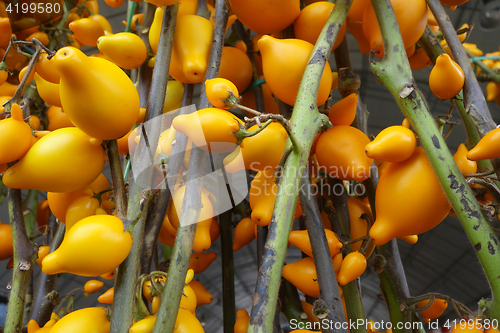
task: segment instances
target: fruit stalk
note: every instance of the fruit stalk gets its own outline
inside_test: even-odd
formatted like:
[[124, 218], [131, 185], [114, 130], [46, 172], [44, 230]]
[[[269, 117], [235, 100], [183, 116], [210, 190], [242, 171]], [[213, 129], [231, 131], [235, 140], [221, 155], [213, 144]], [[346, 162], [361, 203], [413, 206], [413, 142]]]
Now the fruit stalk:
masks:
[[107, 142], [107, 153], [110, 167], [115, 205], [116, 203], [117, 216], [121, 218], [125, 218], [127, 211], [127, 199], [125, 186], [119, 152], [118, 151], [117, 140], [115, 139]]
[[382, 1], [372, 0], [384, 40], [384, 47], [387, 52], [383, 60], [378, 62], [371, 61], [372, 70], [378, 78], [394, 96], [401, 110], [416, 131], [443, 188], [463, 226], [474, 248], [484, 270], [491, 287], [493, 298], [490, 309], [494, 318], [500, 318], [500, 280], [496, 277], [500, 276], [500, 268], [497, 264], [500, 259], [500, 248], [498, 239], [482, 213], [481, 208], [455, 162], [430, 113], [425, 100], [416, 86], [408, 63], [399, 29], [394, 28], [398, 26], [389, 0]]
[[[184, 199], [180, 217], [180, 222], [171, 258], [172, 263], [169, 267], [166, 285], [162, 295], [153, 333], [166, 332], [173, 332], [178, 312], [186, 275], [192, 250], [196, 227], [201, 208], [201, 193], [205, 159], [206, 153], [199, 148], [193, 146], [190, 157], [185, 196], [188, 200]], [[213, 43], [205, 76], [205, 81], [218, 76], [219, 69], [229, 8], [224, 0], [220, 0], [215, 3]], [[209, 103], [206, 94], [202, 90], [199, 109], [208, 107]]]
[[35, 261], [37, 257], [37, 249], [30, 241], [27, 235], [26, 230], [23, 213], [21, 190], [8, 188], [8, 210], [12, 233], [14, 264], [11, 289], [8, 306], [8, 310], [4, 328], [6, 332], [20, 333], [22, 330], [24, 311], [25, 299], [28, 286]]
[[[329, 121], [318, 112], [317, 97], [321, 77], [325, 64], [337, 35], [351, 5], [352, 0], [338, 0], [315, 45], [302, 79], [291, 120], [291, 130], [301, 146], [300, 153], [297, 149], [291, 152], [285, 163], [276, 198], [274, 210], [274, 217], [271, 222], [256, 287], [248, 332], [268, 332], [272, 331], [278, 296], [279, 287], [289, 235], [303, 171], [306, 166], [314, 137], [319, 132], [323, 122]], [[342, 333], [347, 331], [342, 329]]]
[[[468, 114], [463, 103], [463, 89], [453, 101], [458, 110], [466, 131], [467, 139], [465, 143], [469, 150], [473, 148], [480, 141], [481, 137], [472, 119]], [[435, 63], [436, 59], [440, 54], [445, 53], [444, 49], [428, 26], [419, 41], [419, 43], [425, 51], [433, 63]], [[490, 160], [481, 160], [477, 162], [479, 172], [485, 172], [493, 169]]]
[[[140, 269], [140, 261], [145, 223], [148, 214], [150, 194], [148, 195], [139, 222], [135, 225], [133, 235], [134, 242], [128, 257], [119, 267], [115, 283], [113, 309], [110, 332], [127, 332], [132, 324], [132, 316], [134, 301], [134, 292]], [[151, 90], [148, 101], [148, 105], [145, 120], [146, 121], [162, 114], [167, 84], [173, 40], [178, 4], [165, 8], [158, 49], [158, 56], [155, 70], [152, 77]], [[130, 181], [129, 203], [127, 210], [127, 221], [135, 220], [141, 213], [141, 189], [137, 183]], [[161, 128], [152, 125], [148, 137], [150, 147], [157, 147]], [[142, 139], [141, 143], [137, 149], [139, 155], [138, 160], [147, 164], [150, 160], [150, 150], [144, 144]], [[144, 179], [152, 180], [153, 166], [145, 167]], [[127, 320], [123, 320], [124, 314]]]
[[[48, 275], [41, 272], [39, 280], [30, 318], [35, 320], [39, 325], [43, 325], [50, 320], [51, 313], [55, 307], [55, 302], [60, 295], [54, 290], [58, 275]], [[51, 253], [57, 249], [61, 243], [65, 233], [65, 223], [58, 223], [57, 230], [51, 243], [49, 253]]]
[[[341, 298], [336, 277], [333, 269], [332, 258], [321, 218], [319, 209], [316, 198], [313, 194], [312, 186], [309, 177], [309, 173], [306, 167], [301, 183], [299, 197], [301, 206], [305, 216], [306, 226], [312, 249], [313, 257], [317, 275], [320, 293], [320, 298], [325, 301], [328, 308], [327, 318], [336, 322], [345, 322], [345, 316], [343, 310]], [[322, 332], [332, 332], [331, 328]], [[364, 314], [360, 317], [355, 318], [364, 318]]]
[[[348, 243], [351, 239], [350, 234], [350, 219], [346, 195], [345, 192], [341, 195], [336, 195], [333, 190], [331, 190], [330, 196], [334, 210], [334, 223], [331, 228], [336, 232], [342, 242], [345, 242], [342, 248], [343, 257], [352, 252], [352, 246]], [[361, 294], [358, 279], [356, 279], [343, 286], [345, 304], [348, 318], [355, 321], [358, 319], [366, 320], [362, 304]], [[338, 184], [343, 187], [343, 181], [329, 177], [328, 180], [331, 189], [336, 188], [337, 183]], [[350, 329], [354, 333], [366, 333], [366, 326], [358, 325]]]
[[392, 239], [389, 243], [382, 246], [377, 247], [377, 256], [373, 259], [376, 262], [375, 269], [379, 277], [382, 292], [386, 303], [389, 309], [390, 318], [393, 325], [393, 333], [411, 333], [412, 329], [404, 329], [405, 325], [401, 325], [404, 328], [398, 329], [396, 323], [411, 323], [411, 311], [406, 309], [406, 300], [410, 295], [403, 266], [400, 257], [396, 239]]

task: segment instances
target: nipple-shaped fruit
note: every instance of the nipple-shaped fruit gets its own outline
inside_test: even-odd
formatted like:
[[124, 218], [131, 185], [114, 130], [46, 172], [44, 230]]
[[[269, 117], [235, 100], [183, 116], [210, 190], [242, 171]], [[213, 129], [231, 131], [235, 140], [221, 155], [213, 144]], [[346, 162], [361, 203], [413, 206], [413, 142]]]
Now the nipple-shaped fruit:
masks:
[[57, 52], [53, 60], [60, 74], [60, 93], [62, 106], [66, 114], [73, 124], [89, 135], [102, 140], [110, 140], [120, 138], [128, 133], [137, 120], [140, 108], [138, 92], [130, 79], [123, 70], [111, 62], [97, 57], [88, 57], [78, 49], [71, 47], [64, 47]]
[[472, 161], [477, 161], [479, 160], [496, 158], [500, 157], [500, 128], [496, 128], [487, 133], [478, 143], [476, 146], [467, 153], [467, 158]]
[[245, 333], [247, 332], [250, 318], [248, 312], [244, 309], [240, 309], [239, 311], [238, 309], [236, 316], [237, 318], [234, 327], [234, 333]]
[[31, 146], [32, 136], [30, 127], [23, 119], [23, 113], [20, 106], [14, 103], [11, 107], [11, 117], [6, 119], [0, 120], [0, 162], [1, 164], [12, 162], [22, 157], [27, 153]]
[[[266, 35], [259, 39], [258, 44], [262, 57], [264, 76], [269, 87], [274, 95], [284, 102], [290, 105], [294, 105], [302, 78], [314, 46], [310, 43], [299, 39], [276, 39], [270, 36]], [[324, 104], [329, 96], [332, 83], [331, 67], [326, 63], [321, 79], [317, 99], [317, 104], [320, 105]]]
[[454, 156], [453, 157], [462, 174], [466, 175], [476, 173], [477, 171], [477, 163], [474, 161], [469, 160], [467, 157], [468, 151], [464, 143], [460, 144]]
[[355, 251], [350, 253], [343, 259], [337, 279], [338, 283], [343, 286], [350, 282], [354, 280], [363, 274], [366, 269], [367, 265], [366, 257], [361, 252]]
[[51, 275], [65, 272], [83, 276], [97, 276], [102, 275], [112, 270], [123, 262], [130, 251], [132, 244], [132, 238], [129, 232], [124, 230], [124, 225], [121, 219], [111, 215], [95, 215], [83, 219], [77, 223], [69, 230], [59, 248], [45, 257], [42, 262], [42, 269], [45, 274]]
[[[295, 231], [291, 231], [289, 237], [289, 242], [298, 248], [303, 252], [309, 256], [313, 256], [311, 244], [308, 232], [307, 230], [297, 230]], [[326, 237], [328, 244], [331, 257], [335, 256], [339, 252], [342, 247], [342, 243], [338, 239], [334, 232], [325, 228]]]
[[147, 57], [147, 50], [145, 44], [139, 36], [133, 33], [124, 32], [106, 36], [101, 36], [97, 41], [97, 46], [101, 52], [107, 56], [116, 64], [122, 68], [127, 69], [133, 69], [141, 66]]
[[441, 99], [448, 99], [452, 98], [460, 92], [464, 84], [464, 75], [463, 71], [457, 63], [451, 59], [451, 57], [447, 54], [442, 54], [436, 59], [436, 63], [431, 72], [429, 78], [429, 86], [434, 95]]
[[348, 126], [352, 124], [356, 116], [358, 98], [358, 94], [353, 93], [348, 96], [344, 98], [333, 104], [329, 111], [328, 117], [332, 125], [344, 125]]
[[431, 229], [440, 223], [447, 215], [451, 207], [447, 197], [435, 173], [423, 148], [418, 146], [413, 155], [408, 159], [400, 163], [391, 163], [381, 176], [376, 192], [376, 207], [377, 215], [376, 220], [370, 230], [370, 236], [376, 245], [383, 245], [394, 237], [420, 234]]
[[374, 140], [365, 146], [366, 155], [371, 158], [381, 160], [383, 161], [396, 163], [404, 161], [412, 156], [416, 148], [416, 136], [411, 130], [403, 126], [391, 126], [381, 131]]
[[107, 312], [104, 308], [96, 307], [91, 307], [74, 311], [66, 315], [54, 324], [54, 325], [50, 330], [51, 333], [65, 333], [69, 332], [78, 333], [109, 333], [110, 322], [107, 318]]
[[83, 188], [93, 182], [103, 170], [105, 161], [105, 153], [101, 145], [101, 140], [90, 137], [77, 128], [69, 127], [56, 130], [46, 135], [36, 142], [31, 148], [19, 161], [5, 172], [3, 179], [5, 185], [12, 188], [27, 189], [55, 192], [69, 192]]

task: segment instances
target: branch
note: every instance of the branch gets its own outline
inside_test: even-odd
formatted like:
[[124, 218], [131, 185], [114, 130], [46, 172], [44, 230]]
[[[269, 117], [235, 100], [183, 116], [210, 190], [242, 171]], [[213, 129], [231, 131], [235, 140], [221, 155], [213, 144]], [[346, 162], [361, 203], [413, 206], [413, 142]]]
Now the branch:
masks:
[[[325, 64], [341, 25], [338, 23], [344, 22], [352, 0], [338, 0], [317, 41], [310, 58], [302, 79], [291, 120], [292, 131], [301, 147], [300, 151], [292, 150], [285, 164], [275, 203], [274, 217], [270, 224], [264, 255], [256, 287], [248, 332], [272, 332], [285, 254], [298, 194], [300, 181], [309, 156], [309, 152], [314, 138], [319, 131], [325, 116], [318, 113], [317, 98], [319, 83]], [[348, 330], [341, 330], [342, 333]]]
[[[205, 152], [199, 148], [193, 147], [190, 157], [185, 195], [182, 208], [180, 218], [181, 223], [178, 229], [171, 259], [171, 263], [176, 263], [169, 266], [168, 275], [165, 288], [162, 295], [160, 307], [158, 311], [153, 333], [166, 332], [172, 332], [174, 328], [181, 298], [182, 292], [192, 250], [196, 227], [201, 208], [201, 201], [202, 179], [204, 170]], [[206, 74], [205, 75], [205, 80], [211, 79], [218, 76], [220, 61], [221, 57], [228, 14], [228, 8], [225, 0], [217, 0], [214, 17], [215, 24], [213, 42]], [[209, 104], [206, 94], [202, 91], [199, 108], [207, 108]]]
[[[425, 100], [415, 85], [405, 52], [399, 29], [395, 29], [396, 19], [389, 1], [372, 1], [384, 39], [384, 47], [387, 52], [385, 58], [380, 62], [376, 63], [372, 61], [371, 66], [378, 79], [393, 95], [403, 113], [416, 131], [440, 182], [474, 248], [483, 268], [492, 289], [493, 299], [491, 303], [491, 312], [494, 318], [500, 318], [500, 269], [497, 264], [500, 259], [500, 248], [498, 239], [491, 228], [471, 190], [457, 166], [429, 111]], [[429, 5], [434, 4], [434, 14], [437, 18], [435, 7], [440, 7], [430, 0]]]
[[389, 309], [390, 318], [393, 325], [393, 329], [394, 333], [411, 333], [412, 329], [404, 328], [407, 325], [401, 325], [402, 329], [398, 329], [396, 323], [404, 323], [411, 322], [411, 312], [406, 307], [406, 301], [410, 296], [405, 274], [400, 257], [396, 239], [392, 239], [389, 243], [382, 246], [377, 247], [377, 255], [375, 270], [379, 276], [381, 288], [384, 298]]
[[123, 177], [123, 173], [119, 154], [118, 149], [117, 140], [111, 140], [107, 142], [107, 151], [109, 162], [113, 187], [114, 199], [116, 205], [117, 215], [118, 217], [123, 218], [126, 216], [127, 208], [127, 199], [125, 185]]
[[[305, 167], [299, 194], [300, 202], [305, 216], [306, 226], [312, 249], [313, 257], [317, 275], [321, 299], [326, 302], [328, 312], [325, 317], [334, 322], [344, 322], [346, 317], [344, 313], [337, 280], [333, 269], [332, 258], [321, 218], [319, 209], [316, 198], [313, 194], [313, 190], [309, 177], [308, 168]], [[332, 328], [327, 330], [323, 329], [323, 333], [333, 332]], [[358, 319], [349, 317], [354, 320]]]
[[5, 331], [14, 333], [22, 331], [25, 298], [34, 263], [37, 257], [37, 249], [30, 241], [27, 235], [24, 221], [21, 190], [8, 188], [8, 208], [12, 234], [14, 263], [12, 282], [5, 325]]
[[[59, 295], [55, 290], [55, 286], [58, 275], [47, 275], [42, 272], [38, 283], [30, 320], [31, 319], [35, 320], [38, 324], [42, 326], [50, 320], [50, 316], [55, 307]], [[58, 225], [57, 230], [50, 246], [50, 254], [57, 249], [61, 243], [65, 233], [65, 224], [59, 222]]]
[[[110, 331], [111, 333], [126, 332], [132, 324], [132, 317], [134, 301], [134, 292], [140, 269], [140, 255], [144, 234], [145, 220], [148, 214], [150, 194], [145, 200], [141, 200], [141, 190], [136, 182], [131, 182], [127, 215], [127, 221], [135, 220], [140, 215], [139, 222], [135, 225], [133, 235], [134, 242], [131, 251], [126, 259], [119, 267], [115, 283], [115, 289]], [[158, 49], [156, 66], [153, 74], [145, 121], [149, 120], [162, 114], [167, 85], [170, 62], [178, 5], [165, 7]], [[151, 152], [155, 152], [162, 126], [151, 126], [147, 134], [143, 131], [143, 139], [136, 151], [140, 155], [138, 159], [142, 163], [148, 164]], [[148, 165], [141, 176], [151, 182], [154, 168]], [[144, 210], [140, 216], [141, 203]], [[147, 141], [149, 147], [145, 146]]]

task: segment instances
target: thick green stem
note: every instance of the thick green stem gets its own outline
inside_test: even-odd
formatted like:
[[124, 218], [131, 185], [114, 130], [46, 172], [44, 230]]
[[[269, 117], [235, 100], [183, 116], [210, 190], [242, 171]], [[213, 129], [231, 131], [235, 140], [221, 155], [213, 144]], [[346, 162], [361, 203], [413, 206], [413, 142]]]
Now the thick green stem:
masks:
[[[134, 292], [140, 270], [140, 254], [144, 236], [145, 220], [148, 214], [150, 195], [145, 199], [147, 204], [143, 204], [144, 198], [141, 198], [142, 188], [152, 180], [154, 168], [149, 163], [154, 157], [159, 137], [161, 130], [161, 126], [149, 126], [147, 135], [143, 130], [141, 142], [136, 150], [139, 155], [137, 159], [140, 163], [146, 163], [145, 171], [141, 175], [141, 179], [144, 183], [130, 182], [129, 199], [127, 211], [127, 221], [133, 221], [140, 214], [141, 206], [144, 206], [139, 222], [134, 226], [133, 237], [134, 241], [131, 252], [127, 258], [119, 267], [115, 283], [115, 289], [110, 331], [112, 333], [118, 333], [127, 332], [132, 324], [132, 316], [134, 301]], [[177, 14], [178, 4], [165, 8], [158, 47], [158, 56], [152, 81], [145, 121], [149, 120], [162, 114], [167, 84], [175, 25]]]
[[[375, 271], [378, 273], [380, 281], [380, 287], [389, 310], [390, 318], [392, 325], [392, 329], [394, 333], [412, 333], [411, 328], [405, 328], [405, 323], [411, 323], [411, 318], [412, 312], [406, 309], [406, 300], [410, 295], [397, 244], [397, 240], [393, 239], [389, 243], [377, 248], [377, 257], [375, 257]], [[398, 325], [402, 325], [400, 329]]]
[[[273, 328], [274, 317], [276, 310], [279, 288], [288, 238], [290, 232], [300, 184], [304, 169], [307, 163], [311, 146], [314, 138], [322, 126], [322, 122], [327, 122], [326, 117], [318, 112], [317, 97], [320, 79], [327, 59], [339, 31], [345, 19], [352, 1], [348, 0], [339, 0], [334, 8], [321, 33], [313, 50], [302, 79], [291, 120], [291, 130], [300, 145], [301, 150], [293, 150], [290, 154], [285, 163], [275, 202], [274, 217], [270, 224], [263, 261], [260, 267], [249, 325], [248, 333], [271, 332]], [[343, 321], [344, 317], [337, 319]], [[346, 329], [339, 332], [346, 332]]]
[[8, 208], [12, 234], [14, 263], [13, 274], [7, 314], [4, 328], [6, 332], [19, 333], [22, 331], [25, 301], [26, 294], [32, 271], [37, 255], [37, 249], [30, 241], [27, 235], [23, 214], [21, 190], [8, 188]]
[[118, 217], [123, 218], [126, 216], [127, 210], [127, 199], [125, 185], [123, 177], [123, 173], [119, 154], [118, 149], [117, 140], [111, 140], [107, 142], [107, 151], [111, 173], [114, 195], [114, 201], [116, 205], [117, 215]]
[[28, 237], [33, 235], [36, 221], [37, 210], [38, 200], [38, 196], [39, 190], [28, 190], [27, 195], [23, 202], [23, 208], [25, 213], [24, 217], [26, 228], [26, 230]]
[[384, 47], [387, 52], [385, 58], [380, 62], [376, 63], [372, 61], [372, 69], [378, 78], [394, 96], [401, 110], [416, 131], [440, 182], [474, 248], [484, 270], [492, 290], [491, 315], [495, 318], [500, 319], [500, 268], [498, 264], [500, 260], [500, 248], [498, 238], [492, 230], [487, 220], [481, 212], [481, 208], [474, 195], [457, 166], [428, 109], [427, 104], [421, 93], [416, 87], [404, 49], [404, 45], [400, 35], [395, 16], [389, 0], [382, 1], [371, 0], [375, 10], [384, 39]]

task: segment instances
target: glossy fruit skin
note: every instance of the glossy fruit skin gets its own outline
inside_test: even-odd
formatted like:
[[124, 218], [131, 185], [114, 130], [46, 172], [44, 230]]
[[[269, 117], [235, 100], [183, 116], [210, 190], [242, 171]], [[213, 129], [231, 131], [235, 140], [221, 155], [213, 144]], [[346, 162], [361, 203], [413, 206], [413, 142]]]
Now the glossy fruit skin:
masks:
[[189, 269], [193, 269], [194, 273], [197, 274], [201, 273], [206, 270], [217, 257], [217, 254], [214, 252], [205, 252], [203, 253], [195, 253], [191, 255], [189, 265]]
[[[249, 196], [249, 201], [252, 212], [251, 217], [254, 223], [260, 226], [268, 226], [271, 220], [278, 187], [275, 183], [274, 171], [268, 168], [262, 171], [259, 171], [252, 181]], [[302, 210], [299, 204], [297, 204], [295, 209], [294, 220], [302, 215]]]
[[117, 66], [106, 60], [93, 57], [88, 57], [79, 50], [71, 47], [64, 47], [57, 52], [54, 58], [58, 70], [61, 76], [60, 91], [63, 108], [70, 120], [83, 131], [89, 135], [102, 140], [110, 140], [119, 138], [128, 133], [137, 120], [140, 107], [139, 97], [136, 88], [128, 76]]
[[94, 15], [89, 16], [89, 20], [90, 19], [98, 23], [103, 29], [105, 33], [105, 35], [112, 35], [113, 33], [111, 25], [107, 19], [103, 16], [96, 13], [94, 13]]
[[[424, 32], [427, 22], [427, 15], [428, 11], [426, 1], [424, 0], [390, 0], [391, 4], [395, 13], [396, 17], [404, 44], [405, 49], [407, 49], [416, 43]], [[384, 49], [381, 31], [380, 30], [373, 6], [369, 3], [366, 8], [363, 15], [363, 32], [370, 44], [370, 48], [376, 51], [376, 56], [381, 58], [384, 54]]]
[[199, 83], [204, 79], [208, 64], [208, 60], [211, 47], [213, 31], [213, 24], [208, 20], [202, 17], [195, 15], [184, 15], [177, 19], [173, 45], [170, 69], [170, 75], [180, 82], [187, 83]]
[[197, 304], [196, 307], [198, 307], [201, 305], [207, 304], [211, 304], [213, 299], [212, 293], [211, 295], [200, 282], [195, 280], [193, 280], [188, 283], [191, 288], [192, 288], [196, 295]]
[[[423, 311], [419, 312], [421, 316], [425, 318], [428, 323], [431, 319], [435, 319], [441, 316], [446, 309], [448, 304], [446, 300], [440, 299], [434, 299], [430, 307]], [[417, 308], [421, 308], [428, 304], [429, 300], [425, 300], [417, 303]]]
[[[209, 248], [211, 244], [210, 228], [214, 214], [213, 208], [210, 200], [205, 193], [201, 192], [201, 201], [202, 207], [198, 218], [195, 236], [193, 246], [193, 250], [196, 252], [201, 252]], [[172, 197], [173, 204], [169, 205], [167, 212], [168, 218], [174, 228], [178, 228], [179, 224], [183, 202], [185, 196], [186, 186], [182, 186], [173, 192]]]
[[90, 280], [86, 282], [83, 288], [85, 293], [88, 294], [96, 293], [98, 291], [104, 286], [104, 283], [102, 281], [96, 280]]
[[170, 80], [167, 84], [166, 96], [165, 97], [163, 112], [164, 113], [175, 110], [181, 107], [184, 90], [184, 83], [174, 80]]
[[[239, 124], [243, 123], [230, 112], [216, 108], [205, 108], [193, 113], [185, 115], [180, 115], [174, 118], [172, 125], [176, 130], [188, 136], [192, 140], [195, 145], [204, 150], [214, 153], [221, 153], [231, 151], [236, 147], [237, 137], [232, 133], [240, 129]], [[201, 126], [202, 131], [199, 130]]]
[[429, 78], [429, 86], [434, 95], [441, 99], [450, 99], [458, 94], [464, 85], [465, 79], [463, 71], [457, 63], [453, 61], [448, 54], [442, 54], [436, 59], [436, 63], [431, 72]]
[[417, 50], [416, 51], [413, 55], [408, 58], [409, 63], [412, 70], [417, 70], [425, 68], [430, 65], [432, 64], [432, 62], [428, 56], [423, 48], [421, 48]]
[[36, 221], [38, 226], [38, 230], [43, 231], [46, 229], [44, 227], [48, 224], [50, 208], [49, 207], [48, 200], [43, 200], [38, 204], [37, 208]]
[[462, 174], [466, 175], [476, 173], [477, 171], [477, 163], [468, 159], [467, 158], [468, 151], [465, 145], [466, 144], [461, 143], [458, 148], [457, 151], [453, 157]]
[[234, 333], [245, 333], [247, 332], [250, 318], [248, 313], [246, 309], [241, 309], [237, 311], [236, 316], [236, 321], [234, 325]]
[[87, 18], [84, 18], [74, 21], [69, 24], [69, 28], [75, 35], [78, 40], [84, 45], [93, 47], [97, 46], [97, 42], [98, 38], [105, 35], [104, 28], [95, 21], [91, 19]]
[[140, 37], [133, 33], [124, 32], [106, 36], [101, 36], [97, 41], [97, 46], [101, 52], [107, 56], [116, 64], [120, 67], [126, 69], [133, 69], [142, 65], [147, 57], [147, 50], [146, 46]]
[[180, 303], [180, 307], [185, 309], [188, 310], [194, 314], [197, 306], [197, 298], [196, 294], [192, 288], [189, 284], [186, 284], [183, 289], [183, 293], [182, 294]]
[[[367, 222], [365, 218], [361, 218], [363, 214], [367, 214], [369, 218], [372, 218], [372, 214], [370, 208], [358, 199], [348, 197], [347, 200], [349, 214], [350, 220], [350, 224], [351, 240], [363, 237], [367, 234]], [[374, 250], [375, 245], [371, 240], [365, 252], [365, 257], [368, 258]], [[359, 240], [358, 242], [351, 244], [352, 250], [355, 251], [359, 251], [363, 242]]]
[[237, 99], [239, 96], [238, 89], [230, 80], [222, 78], [213, 78], [205, 81], [206, 94], [209, 101], [214, 107], [222, 109], [228, 109], [232, 107], [227, 102], [229, 98], [233, 96]]
[[300, 0], [256, 0], [252, 1], [242, 0], [231, 0], [229, 1], [231, 8], [241, 22], [247, 27], [255, 32], [266, 33], [278, 32], [289, 26], [300, 14]]
[[36, 259], [36, 263], [41, 267], [42, 264], [41, 263], [44, 257], [48, 254], [50, 250], [50, 246], [40, 246], [38, 250], [38, 258]]
[[338, 283], [343, 286], [350, 282], [354, 280], [363, 274], [366, 269], [367, 265], [366, 257], [362, 253], [355, 251], [348, 254], [344, 259], [340, 268], [337, 279]]
[[254, 230], [255, 224], [251, 218], [246, 217], [241, 220], [236, 226], [234, 234], [233, 251], [239, 251], [243, 247], [247, 245], [252, 242], [255, 238]]
[[[303, 252], [309, 256], [313, 257], [312, 249], [309, 237], [307, 230], [295, 230], [291, 231], [288, 239], [290, 243], [298, 248]], [[342, 243], [338, 239], [334, 232], [330, 230], [325, 229], [326, 238], [328, 243], [330, 254], [333, 258], [339, 252], [342, 247]]]
[[193, 313], [188, 310], [181, 308], [180, 307], [177, 316], [173, 333], [205, 333], [203, 328], [199, 321]]
[[451, 209], [451, 205], [422, 147], [417, 147], [412, 157], [401, 163], [391, 163], [381, 176], [376, 192], [376, 204], [377, 218], [370, 230], [370, 236], [376, 245], [383, 245], [393, 238], [399, 236], [420, 234], [433, 228], [443, 220]]
[[332, 177], [343, 180], [356, 180], [361, 181], [367, 179], [370, 175], [370, 170], [373, 160], [365, 155], [365, 146], [370, 142], [368, 137], [361, 131], [353, 127], [342, 125], [333, 127], [322, 133], [317, 142], [315, 151], [318, 162], [321, 166], [326, 168], [326, 172]]
[[283, 269], [283, 277], [305, 294], [312, 297], [319, 297], [319, 287], [317, 275], [313, 257], [307, 257], [292, 263], [285, 265]]
[[353, 93], [337, 102], [329, 109], [328, 117], [332, 125], [343, 125], [350, 126], [354, 120], [356, 116], [357, 105], [358, 101], [358, 94]]
[[416, 148], [417, 142], [415, 134], [409, 129], [403, 126], [391, 126], [381, 131], [374, 140], [365, 146], [366, 155], [371, 158], [395, 163], [402, 162], [412, 156]]
[[42, 262], [43, 266], [43, 273], [51, 275], [66, 272], [82, 276], [97, 276], [102, 275], [112, 270], [123, 262], [127, 256], [132, 246], [132, 238], [129, 232], [124, 230], [123, 222], [119, 218], [109, 215], [94, 215], [86, 218], [78, 222], [67, 234], [59, 248], [44, 258]]
[[370, 43], [366, 38], [363, 32], [363, 15], [366, 8], [370, 0], [354, 0], [348, 13], [346, 20], [346, 26], [348, 31], [354, 36], [357, 41], [359, 47], [360, 53], [365, 54], [369, 54], [370, 50]]
[[154, 53], [156, 54], [160, 36], [162, 22], [163, 20], [163, 16], [164, 8], [162, 7], [158, 7], [155, 11], [153, 23], [152, 24], [149, 31], [148, 37], [150, 45]]
[[12, 257], [13, 253], [13, 244], [11, 226], [8, 224], [0, 224], [0, 261], [8, 259]]
[[50, 131], [53, 131], [60, 128], [67, 127], [75, 127], [75, 126], [69, 119], [66, 114], [61, 107], [55, 106], [51, 106], [47, 111], [47, 117], [49, 121], [48, 127], [46, 128]]
[[54, 333], [65, 333], [69, 332], [78, 333], [108, 333], [109, 331], [110, 323], [106, 316], [106, 310], [98, 307], [91, 307], [77, 310], [68, 314], [55, 323], [49, 332]]
[[32, 138], [30, 126], [23, 121], [23, 112], [18, 104], [13, 104], [11, 108], [11, 117], [9, 118], [0, 120], [0, 163], [9, 163], [21, 158], [27, 153], [31, 146], [31, 142]]
[[[78, 198], [71, 203], [67, 209], [65, 222], [66, 224], [66, 233], [78, 222], [84, 218], [89, 216], [96, 215], [96, 211], [100, 206], [99, 200], [90, 196], [91, 195], [86, 195]], [[89, 193], [93, 195], [91, 190]]]
[[467, 158], [472, 161], [477, 161], [479, 160], [496, 158], [500, 157], [500, 145], [498, 144], [500, 141], [500, 128], [496, 128], [487, 133], [478, 143], [476, 146], [467, 153]]
[[114, 292], [114, 287], [112, 287], [98, 297], [98, 301], [99, 303], [108, 304], [113, 304]]
[[[257, 171], [261, 171], [267, 169], [275, 169], [278, 165], [284, 152], [288, 136], [285, 130], [281, 124], [274, 122], [269, 125], [257, 135], [247, 138], [230, 154], [223, 161], [226, 170], [231, 173], [235, 173], [244, 169]], [[248, 129], [249, 132], [257, 130], [259, 126], [255, 125]]]
[[[320, 2], [312, 3], [301, 10], [300, 14], [293, 24], [295, 38], [301, 39], [313, 44], [315, 44], [335, 5], [329, 2], [321, 1]], [[339, 31], [335, 42], [332, 48], [332, 52], [339, 46], [345, 36], [346, 28], [345, 21]]]
[[37, 72], [34, 76], [36, 82], [37, 90], [41, 98], [46, 102], [51, 105], [61, 107], [61, 100], [59, 88], [59, 84], [55, 84], [44, 80]]
[[154, 327], [156, 320], [156, 316], [148, 316], [138, 321], [134, 324], [133, 324], [129, 330], [129, 333], [149, 333], [153, 332]]
[[84, 188], [79, 189], [71, 192], [60, 193], [52, 192], [47, 192], [47, 199], [50, 209], [59, 221], [65, 223], [67, 210], [71, 203], [78, 198], [86, 195], [84, 190], [89, 187], [95, 194], [106, 189], [110, 186], [110, 184], [104, 175], [100, 174], [93, 182]]
[[231, 81], [237, 87], [238, 91], [242, 92], [251, 84], [253, 72], [251, 62], [246, 53], [234, 47], [224, 46], [222, 52], [221, 61], [219, 71], [219, 77], [227, 79]]
[[35, 143], [24, 157], [6, 171], [3, 178], [5, 185], [12, 188], [29, 189], [35, 189], [52, 192], [69, 192], [85, 187], [94, 181], [103, 170], [105, 161], [105, 153], [101, 145], [101, 141], [90, 137], [76, 128], [62, 128], [46, 135]]
[[[284, 102], [290, 105], [294, 105], [302, 78], [314, 46], [311, 43], [297, 39], [276, 39], [270, 36], [266, 35], [258, 40], [258, 46], [261, 52], [263, 65], [263, 71], [267, 84], [274, 95]], [[329, 96], [332, 82], [331, 68], [327, 62], [324, 68], [319, 88], [317, 100], [317, 104], [321, 105], [325, 103]]]

